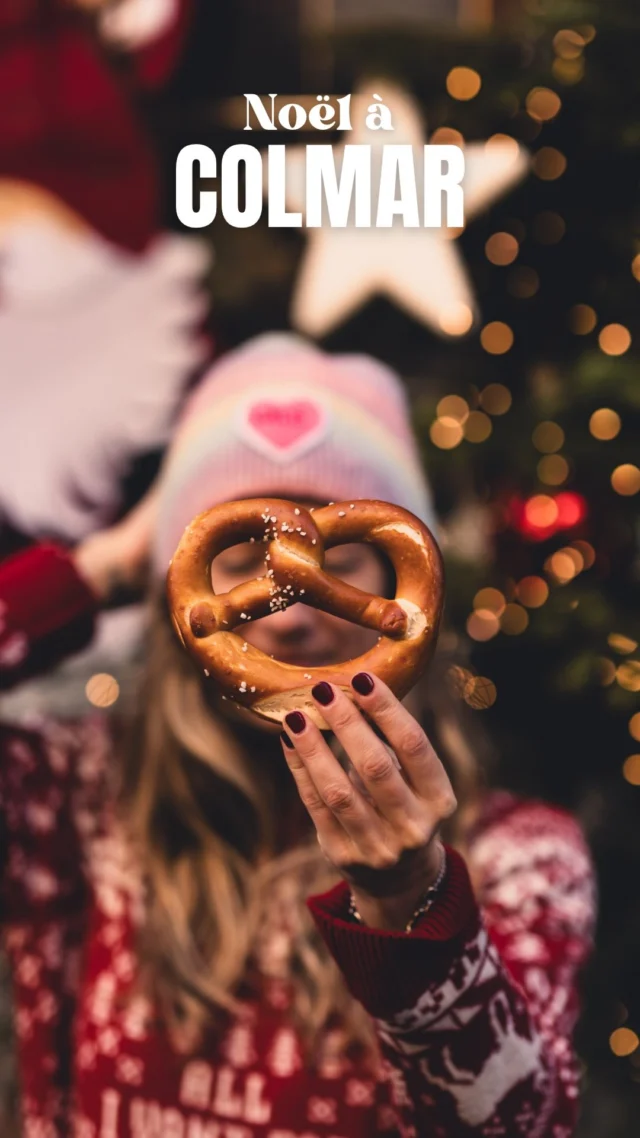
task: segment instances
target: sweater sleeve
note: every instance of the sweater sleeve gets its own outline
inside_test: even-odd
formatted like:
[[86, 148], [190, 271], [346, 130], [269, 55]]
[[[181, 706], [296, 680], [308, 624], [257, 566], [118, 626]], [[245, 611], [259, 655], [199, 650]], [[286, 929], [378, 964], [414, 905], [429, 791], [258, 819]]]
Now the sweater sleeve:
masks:
[[508, 820], [483, 835], [477, 863], [482, 911], [476, 901], [464, 858], [448, 846], [448, 868], [440, 898], [409, 933], [385, 931], [351, 923], [347, 915], [349, 891], [345, 881], [306, 902], [353, 995], [362, 1003], [374, 1020], [395, 1108], [402, 1118], [402, 1134], [455, 1134], [457, 1138], [504, 1135], [514, 1138], [569, 1138], [576, 1123], [578, 1089], [571, 1035], [577, 1016], [576, 975], [590, 948], [593, 920], [593, 881], [590, 861], [577, 826], [568, 816], [541, 806], [521, 810], [518, 827]]
[[61, 547], [54, 544], [39, 544], [0, 562], [0, 690], [9, 688], [51, 667], [61, 659], [84, 648], [92, 638], [98, 601], [76, 570], [70, 555]]

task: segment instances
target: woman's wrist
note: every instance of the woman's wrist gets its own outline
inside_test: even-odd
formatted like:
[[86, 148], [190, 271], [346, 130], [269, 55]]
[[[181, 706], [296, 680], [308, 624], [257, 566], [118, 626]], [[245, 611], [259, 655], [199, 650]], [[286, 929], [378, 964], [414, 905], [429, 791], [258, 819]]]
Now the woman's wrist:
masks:
[[441, 843], [437, 842], [434, 847], [438, 855], [437, 870], [405, 891], [399, 891], [391, 896], [375, 897], [359, 889], [355, 886], [351, 886], [349, 910], [352, 919], [369, 927], [392, 931], [411, 931], [417, 920], [433, 905], [442, 886], [446, 872], [446, 851]]

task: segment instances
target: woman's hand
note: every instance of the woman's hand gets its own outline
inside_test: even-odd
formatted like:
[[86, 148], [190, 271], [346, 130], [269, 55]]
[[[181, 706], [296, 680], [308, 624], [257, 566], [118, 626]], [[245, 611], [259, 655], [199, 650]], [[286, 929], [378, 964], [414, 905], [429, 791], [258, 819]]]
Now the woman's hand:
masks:
[[[282, 738], [283, 749], [301, 798], [315, 825], [322, 852], [351, 886], [359, 912], [368, 926], [403, 930], [424, 890], [437, 879], [440, 862], [439, 826], [455, 811], [457, 804], [450, 781], [427, 736], [409, 712], [381, 680], [360, 672], [351, 682], [357, 707], [339, 688], [322, 682], [314, 687], [311, 693], [354, 767], [347, 775], [317, 728], [301, 711], [290, 712], [285, 719], [287, 731]], [[380, 728], [394, 752], [390, 751], [372, 729], [359, 708]]]
[[158, 493], [155, 483], [144, 497], [120, 522], [109, 528], [93, 534], [75, 548], [72, 555], [76, 568], [101, 600], [107, 600], [116, 588], [139, 589], [144, 585], [148, 563], [151, 540], [156, 517]]

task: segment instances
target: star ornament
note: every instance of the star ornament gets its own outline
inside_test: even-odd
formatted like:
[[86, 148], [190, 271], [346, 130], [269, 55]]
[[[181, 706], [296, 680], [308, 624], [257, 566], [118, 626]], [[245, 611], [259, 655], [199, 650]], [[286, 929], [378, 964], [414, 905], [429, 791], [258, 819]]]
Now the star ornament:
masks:
[[[294, 290], [290, 316], [293, 326], [312, 337], [323, 337], [371, 299], [381, 293], [443, 337], [465, 335], [477, 320], [478, 312], [470, 279], [453, 237], [461, 230], [404, 226], [402, 217], [396, 217], [391, 227], [375, 228], [376, 208], [372, 200], [372, 227], [356, 228], [351, 207], [346, 227], [329, 227], [324, 209], [322, 226], [308, 228], [308, 241]], [[391, 143], [412, 146], [418, 202], [424, 200], [424, 122], [416, 103], [404, 89], [378, 79], [355, 91], [351, 102], [353, 127], [345, 143], [371, 146], [372, 199], [380, 179], [383, 145]], [[462, 182], [465, 221], [480, 213], [522, 179], [529, 167], [529, 154], [514, 140], [505, 136], [485, 143], [472, 143], [463, 147], [465, 170]], [[306, 214], [306, 147], [287, 148], [285, 200], [288, 209]], [[371, 130], [364, 124], [372, 99], [389, 107], [394, 130]], [[339, 182], [344, 154], [344, 142], [333, 148], [336, 173]]]

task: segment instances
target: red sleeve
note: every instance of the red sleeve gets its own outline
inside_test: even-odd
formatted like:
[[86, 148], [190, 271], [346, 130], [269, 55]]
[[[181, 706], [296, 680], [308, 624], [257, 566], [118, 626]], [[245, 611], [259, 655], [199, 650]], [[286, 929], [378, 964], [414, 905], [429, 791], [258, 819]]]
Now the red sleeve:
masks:
[[0, 562], [0, 689], [7, 688], [51, 667], [61, 659], [84, 648], [92, 638], [98, 601], [85, 581], [80, 577], [68, 552], [54, 544], [40, 544]]
[[[583, 844], [577, 843], [575, 823], [570, 848], [558, 844], [548, 816], [538, 818], [556, 865], [565, 861], [564, 888], [569, 894], [582, 891], [584, 921], [558, 938], [550, 908], [557, 876], [550, 866], [536, 871], [537, 921], [525, 903], [520, 910], [524, 935], [532, 920], [539, 940], [555, 963], [545, 973], [547, 986], [546, 1021], [536, 1000], [530, 997], [510, 953], [508, 925], [497, 920], [493, 901], [481, 912], [475, 899], [465, 860], [448, 846], [448, 870], [439, 899], [409, 934], [374, 929], [348, 922], [348, 886], [343, 882], [327, 893], [308, 898], [307, 905], [352, 994], [361, 1001], [374, 1020], [394, 1101], [406, 1126], [420, 1134], [445, 1133], [461, 1138], [506, 1134], [513, 1138], [570, 1138], [577, 1115], [577, 1072], [570, 1040], [577, 1012], [576, 974], [589, 949], [593, 916], [590, 866], [584, 879]], [[526, 860], [535, 855], [517, 836], [502, 832], [497, 841], [520, 848]], [[559, 1004], [572, 1006], [570, 1016], [550, 1013]], [[380, 1096], [389, 1089], [381, 1081]]]

